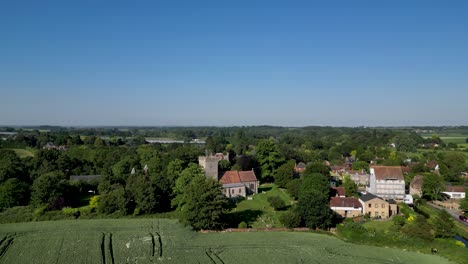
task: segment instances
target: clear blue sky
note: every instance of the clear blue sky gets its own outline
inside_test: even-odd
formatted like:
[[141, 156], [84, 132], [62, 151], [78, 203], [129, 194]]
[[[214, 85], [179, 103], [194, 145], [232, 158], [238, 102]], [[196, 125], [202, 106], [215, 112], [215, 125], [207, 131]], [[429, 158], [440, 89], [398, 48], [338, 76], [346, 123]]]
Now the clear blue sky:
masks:
[[321, 125], [343, 126], [410, 125], [468, 125], [468, 1], [319, 1], [201, 1], [18, 1], [0, 1], [0, 125], [37, 125], [41, 124], [70, 126], [87, 125], [260, 125], [264, 124], [290, 126]]

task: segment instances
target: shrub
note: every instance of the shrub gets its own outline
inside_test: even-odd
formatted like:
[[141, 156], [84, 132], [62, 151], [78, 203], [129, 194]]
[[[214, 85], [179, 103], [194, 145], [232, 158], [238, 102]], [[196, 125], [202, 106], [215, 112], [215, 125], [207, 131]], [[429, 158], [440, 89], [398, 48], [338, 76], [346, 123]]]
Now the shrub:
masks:
[[287, 228], [292, 228], [299, 227], [301, 223], [301, 218], [299, 214], [294, 210], [288, 210], [288, 211], [281, 215], [279, 221]]
[[80, 216], [80, 212], [78, 208], [65, 207], [62, 209], [62, 213], [67, 216], [74, 216], [76, 218]]
[[248, 228], [248, 226], [246, 222], [242, 221], [243, 222], [239, 223], [238, 228]]
[[270, 196], [266, 199], [275, 210], [281, 210], [285, 208], [286, 206], [285, 202], [278, 196]]

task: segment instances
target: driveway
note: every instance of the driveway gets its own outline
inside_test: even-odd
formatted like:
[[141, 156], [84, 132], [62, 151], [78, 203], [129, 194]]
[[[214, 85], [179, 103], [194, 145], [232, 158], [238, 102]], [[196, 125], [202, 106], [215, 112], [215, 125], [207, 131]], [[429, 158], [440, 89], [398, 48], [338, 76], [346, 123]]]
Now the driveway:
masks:
[[464, 222], [460, 220], [459, 219], [460, 212], [457, 210], [446, 208], [441, 207], [430, 202], [427, 202], [428, 205], [436, 209], [440, 210], [444, 209], [457, 221], [467, 226], [468, 226], [468, 223]]

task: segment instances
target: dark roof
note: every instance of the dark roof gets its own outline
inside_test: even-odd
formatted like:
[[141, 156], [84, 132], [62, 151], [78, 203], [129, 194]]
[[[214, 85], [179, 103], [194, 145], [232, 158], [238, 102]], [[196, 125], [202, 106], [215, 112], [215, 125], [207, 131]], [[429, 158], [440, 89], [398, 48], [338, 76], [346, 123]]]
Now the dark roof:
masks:
[[360, 196], [359, 199], [365, 202], [369, 201], [376, 198], [383, 200], [383, 199], [371, 193], [367, 193], [365, 194]]
[[373, 166], [370, 168], [374, 169], [374, 173], [377, 180], [395, 179], [400, 180], [404, 180], [404, 177], [402, 172], [402, 168], [399, 166]]
[[397, 204], [395, 200], [393, 199], [389, 199], [388, 202], [390, 204]]
[[346, 207], [361, 208], [362, 206], [362, 205], [359, 201], [359, 200], [353, 197], [332, 197], [330, 201], [330, 207]]
[[254, 172], [252, 171], [226, 171], [219, 181], [222, 184], [229, 184], [247, 182], [255, 182], [258, 180], [257, 179]]
[[71, 176], [70, 177], [70, 181], [81, 181], [79, 180], [88, 181], [97, 180], [102, 176], [100, 175], [73, 175]]
[[446, 186], [445, 191], [446, 192], [463, 192], [461, 193], [465, 192], [465, 187], [463, 186]]

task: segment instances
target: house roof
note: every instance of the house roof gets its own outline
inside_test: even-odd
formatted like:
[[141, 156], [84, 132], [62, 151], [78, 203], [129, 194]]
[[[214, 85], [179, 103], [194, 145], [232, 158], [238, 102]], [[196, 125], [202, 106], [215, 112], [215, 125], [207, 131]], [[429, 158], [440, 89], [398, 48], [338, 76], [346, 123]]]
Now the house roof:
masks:
[[362, 205], [359, 201], [359, 200], [353, 197], [332, 197], [330, 201], [330, 207], [346, 207], [361, 208], [362, 206]]
[[465, 188], [467, 187], [464, 186], [446, 186], [445, 191], [446, 192], [460, 192], [464, 193], [465, 192]]
[[428, 162], [427, 161], [426, 165], [428, 168], [433, 169], [438, 165], [438, 162], [434, 160], [432, 160]]
[[365, 194], [360, 196], [359, 199], [363, 201], [364, 202], [366, 202], [376, 198], [382, 200], [383, 200], [383, 199], [371, 193], [367, 193]]
[[397, 204], [397, 202], [393, 199], [389, 199], [388, 202], [390, 204]]
[[332, 187], [331, 190], [332, 188], [333, 195], [338, 194], [338, 196], [345, 196], [345, 191], [344, 187]]
[[416, 189], [420, 189], [422, 188], [423, 176], [421, 175], [416, 175], [412, 180], [410, 184], [410, 187]]
[[404, 178], [401, 167], [399, 166], [373, 166], [370, 168], [374, 169], [374, 173], [377, 180], [395, 179], [400, 180], [404, 180]]
[[258, 180], [257, 179], [254, 172], [252, 171], [226, 171], [223, 175], [219, 181], [222, 184], [229, 184], [247, 182], [255, 182]]

